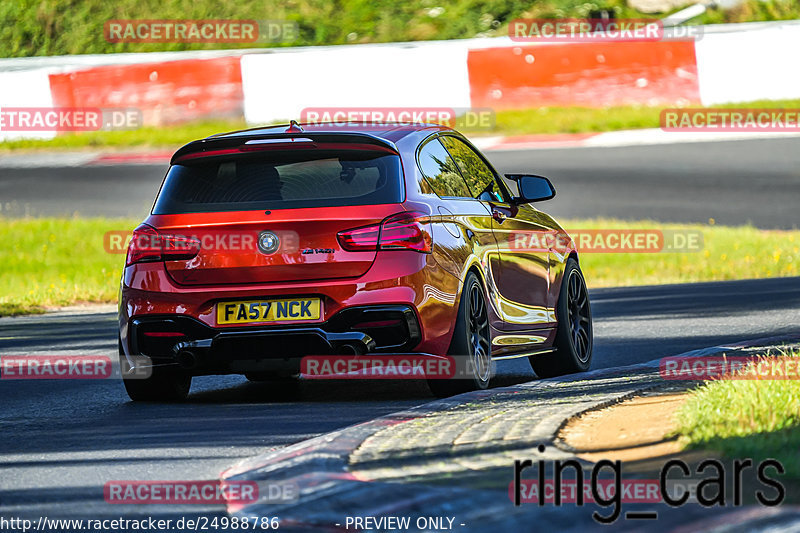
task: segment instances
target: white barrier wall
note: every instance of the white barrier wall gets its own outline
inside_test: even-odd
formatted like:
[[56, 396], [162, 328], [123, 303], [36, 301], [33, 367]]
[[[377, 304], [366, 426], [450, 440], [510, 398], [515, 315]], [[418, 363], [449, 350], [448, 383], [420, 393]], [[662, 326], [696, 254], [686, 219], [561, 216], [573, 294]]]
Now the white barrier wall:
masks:
[[[53, 105], [48, 74], [44, 68], [34, 70], [10, 71], [6, 72], [0, 71], [0, 110], [4, 107], [49, 107]], [[32, 138], [47, 139], [55, 137], [56, 132], [24, 132], [4, 131], [4, 124], [0, 124], [0, 141], [24, 138]]]
[[424, 43], [417, 45], [369, 45], [288, 52], [245, 55], [241, 60], [245, 120], [251, 124], [300, 117], [302, 109], [310, 107], [435, 107], [470, 108], [470, 91], [467, 68], [467, 46], [457, 41], [437, 43]]
[[779, 99], [800, 98], [800, 24], [784, 24], [758, 27], [742, 31], [706, 33], [695, 45], [701, 101], [703, 105], [708, 105], [769, 99]]

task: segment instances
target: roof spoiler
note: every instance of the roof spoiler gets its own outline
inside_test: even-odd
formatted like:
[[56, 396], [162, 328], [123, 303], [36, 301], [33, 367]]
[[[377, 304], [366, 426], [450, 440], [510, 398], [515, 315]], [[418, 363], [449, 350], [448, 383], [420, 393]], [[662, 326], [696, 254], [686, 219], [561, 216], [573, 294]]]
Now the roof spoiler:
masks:
[[170, 164], [197, 158], [229, 155], [259, 151], [310, 149], [343, 149], [384, 151], [388, 153], [399, 154], [397, 147], [392, 142], [374, 135], [358, 132], [327, 132], [321, 133], [287, 130], [286, 132], [255, 135], [236, 134], [217, 137], [211, 137], [186, 144], [173, 154]]

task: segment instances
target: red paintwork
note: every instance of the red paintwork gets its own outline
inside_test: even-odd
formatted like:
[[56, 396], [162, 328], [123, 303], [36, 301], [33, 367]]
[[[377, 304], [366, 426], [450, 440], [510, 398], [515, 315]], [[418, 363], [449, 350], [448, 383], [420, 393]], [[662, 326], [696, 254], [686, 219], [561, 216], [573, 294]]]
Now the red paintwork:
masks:
[[132, 108], [142, 111], [143, 124], [151, 125], [175, 123], [203, 118], [241, 117], [243, 113], [243, 96], [240, 57], [221, 57], [206, 59], [189, 59], [152, 63], [98, 66], [72, 72], [50, 74], [49, 78], [54, 107], [73, 107]]
[[[456, 134], [447, 127], [426, 125], [377, 131], [373, 126], [363, 131], [393, 143], [401, 157], [405, 182], [405, 198], [403, 203], [346, 208], [315, 208], [257, 211], [170, 215], [150, 215], [144, 222], [164, 234], [206, 234], [245, 233], [256, 236], [263, 230], [297, 232], [297, 248], [267, 256], [255, 250], [234, 250], [204, 249], [192, 260], [140, 263], [127, 266], [123, 272], [119, 313], [121, 342], [125, 352], [130, 354], [128, 332], [131, 319], [148, 315], [187, 315], [219, 330], [242, 325], [215, 325], [215, 304], [220, 301], [305, 296], [321, 297], [324, 321], [346, 307], [376, 304], [405, 304], [414, 307], [423, 335], [414, 352], [447, 355], [464, 280], [469, 269], [478, 273], [488, 296], [493, 339], [506, 334], [538, 336], [544, 339], [536, 348], [552, 345], [556, 327], [552, 318], [565, 259], [544, 252], [528, 254], [499, 249], [498, 242], [508, 242], [508, 237], [498, 237], [498, 232], [542, 228], [562, 229], [548, 216], [530, 206], [516, 207], [460, 199], [442, 199], [431, 192], [416, 165], [416, 150], [425, 139], [437, 133]], [[432, 254], [409, 250], [345, 251], [335, 237], [339, 231], [378, 224], [391, 215], [410, 210], [429, 217]], [[512, 305], [539, 307], [551, 311], [550, 318], [521, 322], [508, 315], [508, 305], [499, 305], [500, 299]], [[526, 347], [507, 342], [493, 346], [494, 356], [523, 351]], [[235, 134], [244, 143], [248, 138], [285, 131], [285, 126]], [[492, 210], [503, 210], [508, 216], [501, 226], [492, 216]], [[332, 249], [332, 253], [301, 254], [307, 248]], [[297, 136], [326, 130], [315, 125]]]
[[548, 106], [574, 106], [605, 107], [615, 105], [643, 104], [650, 105], [678, 105], [682, 103], [700, 101], [695, 44], [693, 40], [668, 40], [659, 42], [640, 41], [525, 44], [518, 46], [475, 49], [468, 52], [468, 66], [472, 108], [515, 109]]
[[[335, 235], [341, 231], [370, 224], [380, 223], [384, 218], [404, 210], [400, 203], [371, 206], [360, 206], [349, 213], [343, 213], [341, 208], [316, 208], [272, 210], [270, 216], [261, 211], [187, 214], [183, 215], [151, 215], [145, 222], [167, 233], [178, 232], [214, 239], [218, 236], [237, 236], [251, 239], [252, 245], [205, 248], [193, 259], [186, 261], [170, 261], [166, 263], [166, 269], [175, 282], [181, 285], [244, 284], [286, 281], [319, 280], [344, 277], [355, 278], [367, 272], [375, 259], [376, 251], [348, 252], [341, 249]], [[263, 230], [296, 235], [281, 240], [295, 245], [289, 252], [264, 255], [255, 246], [256, 237]], [[300, 251], [309, 248], [332, 249], [334, 253], [303, 255]]]

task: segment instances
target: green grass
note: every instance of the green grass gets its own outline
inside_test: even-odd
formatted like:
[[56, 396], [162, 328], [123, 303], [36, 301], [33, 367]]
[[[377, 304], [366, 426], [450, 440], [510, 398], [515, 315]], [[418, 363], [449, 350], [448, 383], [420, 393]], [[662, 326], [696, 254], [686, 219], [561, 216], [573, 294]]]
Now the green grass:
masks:
[[617, 106], [605, 108], [571, 107], [544, 107], [535, 109], [496, 111], [494, 128], [487, 129], [464, 128], [460, 130], [466, 135], [507, 135], [581, 133], [611, 131], [659, 127], [659, 117], [662, 107], [632, 106]]
[[[86, 302], [115, 302], [125, 255], [105, 253], [103, 235], [110, 230], [132, 230], [140, 221], [131, 219], [86, 218], [33, 218], [11, 219], [0, 218], [0, 315], [41, 312], [43, 308]], [[712, 225], [668, 225], [651, 222], [626, 222], [596, 219], [561, 221], [566, 229], [627, 228], [689, 229], [703, 231], [704, 250], [694, 253], [586, 253], [581, 256], [581, 263], [588, 284], [593, 287], [620, 286], [788, 276], [800, 276], [800, 231], [764, 231], [749, 227], [724, 227]]]
[[[716, 380], [707, 383], [690, 393], [690, 397], [679, 413], [677, 434], [687, 442], [689, 447], [713, 450], [731, 458], [752, 458], [755, 462], [774, 457], [783, 463], [789, 477], [800, 477], [800, 384], [799, 380]], [[772, 355], [800, 357], [800, 351], [795, 350]]]
[[59, 135], [50, 140], [32, 139], [24, 139], [0, 142], [0, 151], [31, 150], [49, 150], [111, 148], [115, 149], [160, 148], [167, 150], [174, 150], [186, 143], [218, 133], [242, 129], [248, 127], [244, 120], [206, 120], [168, 126], [148, 126], [133, 130], [103, 131], [75, 133]]
[[21, 314], [41, 311], [43, 306], [57, 306], [87, 302], [113, 302], [116, 298], [125, 255], [105, 253], [103, 245], [103, 234], [110, 230], [132, 230], [140, 221], [120, 219], [82, 218], [0, 219], [0, 309], [0, 315]]
[[[468, 135], [512, 135], [598, 132], [660, 127], [660, 112], [668, 107], [632, 105], [603, 108], [577, 107], [545, 107], [533, 109], [498, 111], [495, 116], [495, 124], [493, 129], [487, 130], [464, 128], [459, 130]], [[800, 99], [767, 100], [711, 106], [707, 108], [795, 108], [800, 107]]]
[[[607, 108], [567, 107], [546, 107], [534, 109], [502, 111], [496, 113], [494, 126], [490, 129], [462, 128], [456, 123], [455, 128], [469, 136], [544, 134], [597, 132], [644, 128], [658, 128], [660, 113], [664, 107], [620, 106]], [[0, 142], [0, 152], [19, 151], [108, 148], [113, 149], [161, 148], [167, 150], [174, 150], [191, 141], [217, 133], [231, 131], [250, 127], [242, 120], [207, 120], [174, 125], [144, 127], [136, 130], [71, 133], [59, 135], [51, 140], [27, 139]], [[736, 103], [713, 107], [784, 108], [800, 108], [800, 99], [773, 101], [766, 100], [744, 103]]]
[[[619, 18], [638, 18], [655, 16], [642, 14], [627, 6], [626, 0], [606, 0], [602, 2], [587, 2], [583, 0], [452, 0], [448, 2], [429, 0], [412, 0], [405, 2], [372, 2], [364, 0], [264, 0], [256, 4], [234, 0], [119, 0], [112, 2], [97, 0], [16, 0], [0, 3], [0, 57], [12, 57], [121, 52], [136, 52], [269, 46], [332, 45], [338, 44], [468, 38], [506, 35], [509, 22], [516, 18], [587, 18], [594, 9], [613, 10]], [[293, 42], [281, 44], [256, 43], [234, 44], [174, 43], [107, 43], [103, 31], [104, 22], [114, 19], [227, 19], [286, 20], [298, 23], [299, 35]], [[711, 9], [692, 23], [735, 22], [800, 18], [800, 6], [792, 0], [746, 0], [742, 6], [726, 11]]]
[[700, 231], [703, 235], [703, 247], [701, 251], [688, 253], [583, 253], [579, 258], [588, 284], [594, 287], [625, 286], [793, 276], [800, 276], [800, 231], [761, 230], [750, 226], [729, 227], [712, 224], [700, 225], [665, 224], [650, 221], [628, 222], [595, 219], [586, 221], [559, 221], [567, 230], [606, 229], [647, 229]]

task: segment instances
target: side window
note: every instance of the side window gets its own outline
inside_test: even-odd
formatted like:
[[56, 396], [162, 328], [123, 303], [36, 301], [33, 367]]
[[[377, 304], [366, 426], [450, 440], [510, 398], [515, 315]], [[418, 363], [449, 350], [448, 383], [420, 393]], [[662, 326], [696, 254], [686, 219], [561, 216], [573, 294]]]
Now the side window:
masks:
[[494, 173], [478, 155], [466, 144], [458, 138], [443, 135], [440, 139], [457, 164], [470, 190], [472, 197], [482, 200], [503, 202], [503, 198], [496, 183]]
[[418, 159], [418, 163], [421, 171], [433, 190], [441, 197], [462, 197], [471, 198], [472, 196], [455, 163], [448, 153], [437, 139], [433, 139], [424, 145], [420, 151]]

